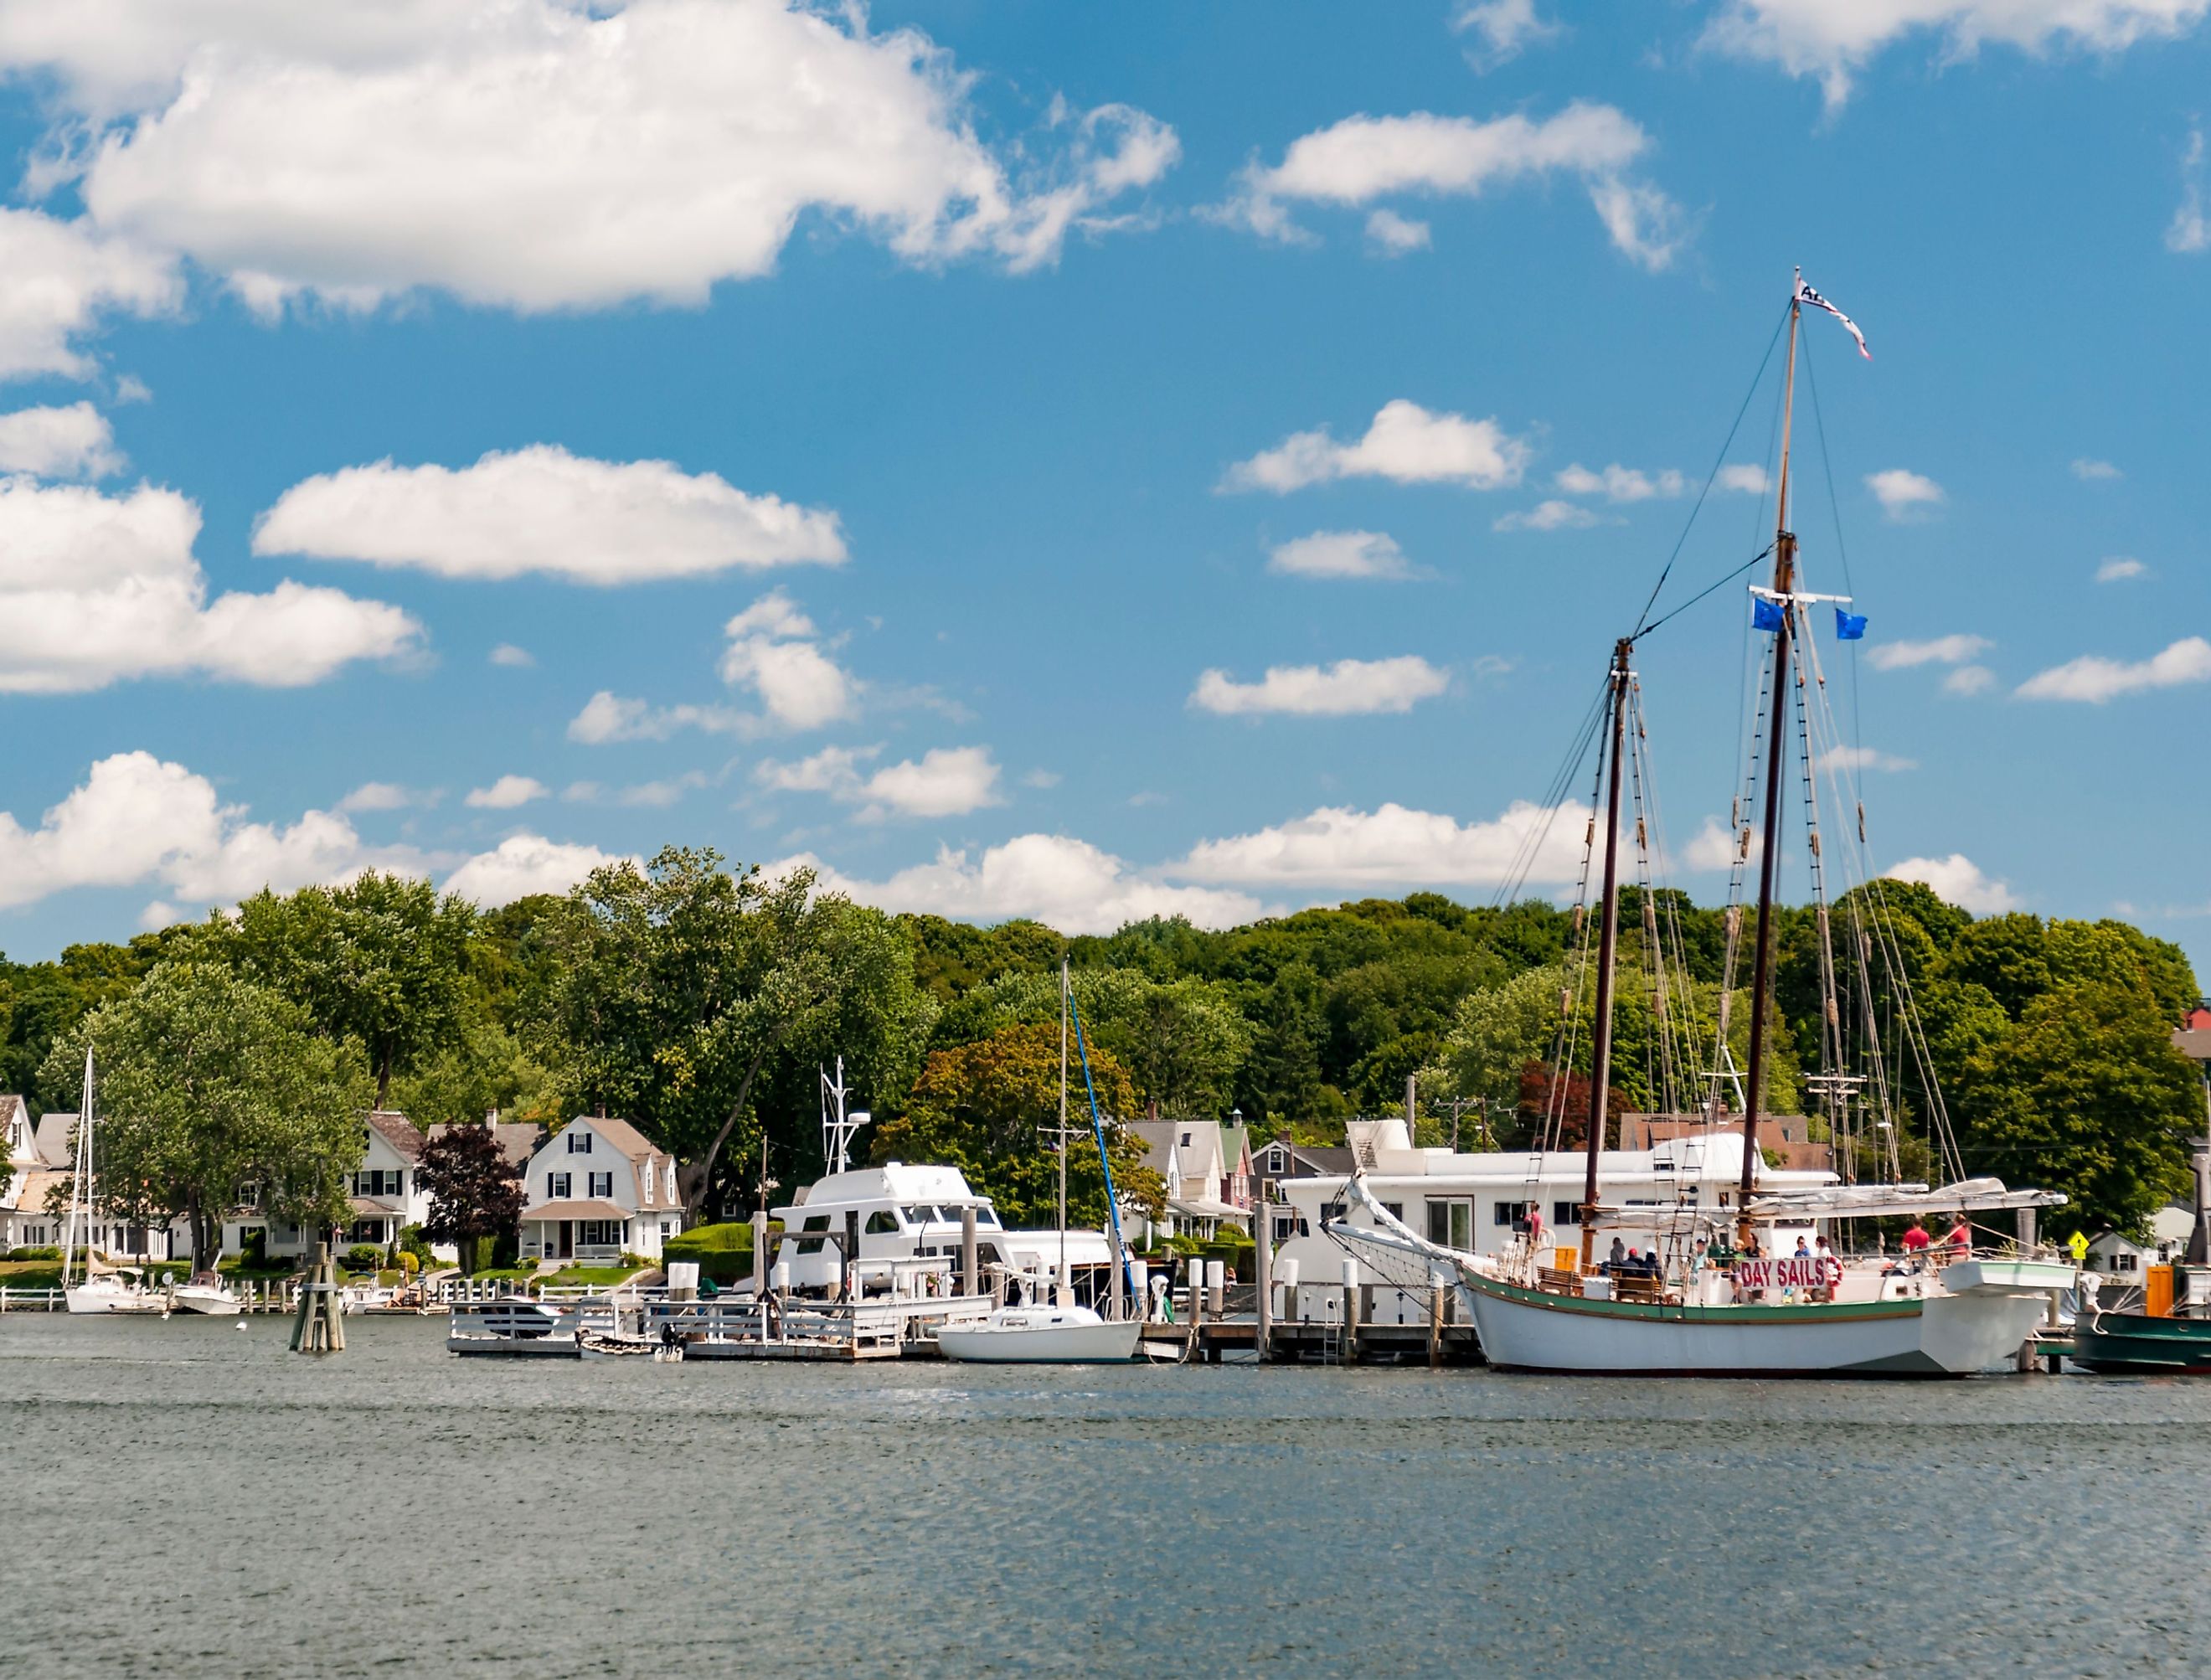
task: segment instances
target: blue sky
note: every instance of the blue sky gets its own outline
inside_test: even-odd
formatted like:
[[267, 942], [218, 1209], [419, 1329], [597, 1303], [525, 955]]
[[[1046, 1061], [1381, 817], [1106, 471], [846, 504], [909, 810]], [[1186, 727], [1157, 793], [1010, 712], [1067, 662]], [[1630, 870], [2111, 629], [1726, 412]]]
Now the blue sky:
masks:
[[[771, 2], [293, 7], [113, 0], [64, 13], [0, 0], [5, 123], [20, 185], [1, 224], [0, 436], [0, 709], [8, 715], [0, 946], [19, 959], [373, 863], [423, 869], [489, 903], [675, 839], [770, 864], [800, 857], [887, 906], [1095, 927], [1160, 910], [1216, 921], [1368, 891], [1487, 897], [1625, 628], [1676, 540], [1802, 267], [1869, 335], [1869, 363], [1831, 320], [1806, 321], [1834, 501], [1800, 382], [1797, 526], [1815, 587], [1853, 591], [1872, 628], [1859, 652], [1824, 646], [1845, 733], [1893, 767], [1862, 771], [1874, 867], [1923, 874], [1975, 907], [2130, 917], [2211, 958], [2196, 742], [2211, 695], [2201, 456], [2207, 6], [2199, 0], [1929, 0], [1897, 24], [1839, 0], [1466, 7], [923, 5], [791, 15]], [[1652, 637], [1639, 657], [1678, 883], [1709, 901], [1725, 888], [1695, 842], [1733, 791], [1747, 610], [1731, 585]], [[1772, 498], [1719, 488], [1689, 534], [1669, 596], [1685, 599], [1767, 540]], [[1778, 356], [1725, 459], [1747, 480], [1770, 460]], [[1573, 860], [1551, 846], [1530, 889], [1557, 890]]]

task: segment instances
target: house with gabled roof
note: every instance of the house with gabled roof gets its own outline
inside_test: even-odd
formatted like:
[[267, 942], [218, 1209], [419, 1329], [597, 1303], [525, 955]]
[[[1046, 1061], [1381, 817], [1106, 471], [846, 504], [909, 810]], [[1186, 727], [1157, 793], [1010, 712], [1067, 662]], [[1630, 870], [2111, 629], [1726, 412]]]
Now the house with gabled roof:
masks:
[[613, 1263], [626, 1252], [657, 1259], [663, 1242], [684, 1228], [675, 1158], [651, 1143], [627, 1120], [597, 1116], [576, 1118], [538, 1148], [524, 1174], [525, 1205], [520, 1218], [520, 1253], [522, 1259]]
[[[428, 1216], [428, 1197], [420, 1182], [420, 1158], [427, 1140], [403, 1112], [375, 1109], [363, 1115], [362, 1155], [347, 1175], [348, 1218], [336, 1234], [336, 1251], [358, 1244], [391, 1249], [406, 1227], [422, 1223]], [[246, 1234], [257, 1226], [265, 1228], [264, 1252], [271, 1258], [306, 1257], [321, 1240], [315, 1228], [267, 1219], [257, 1210], [257, 1189], [249, 1186], [241, 1190], [242, 1206], [226, 1226], [225, 1247], [243, 1246]]]
[[1251, 1217], [1252, 1164], [1245, 1128], [1203, 1120], [1148, 1120], [1131, 1123], [1127, 1129], [1147, 1145], [1145, 1164], [1160, 1175], [1166, 1186], [1166, 1204], [1159, 1219], [1148, 1222], [1146, 1240], [1179, 1234], [1210, 1239], [1223, 1224], [1246, 1226]]
[[[0, 1248], [62, 1246], [68, 1239], [67, 1205], [74, 1176], [76, 1113], [53, 1110], [33, 1120], [21, 1095], [0, 1094], [0, 1147], [14, 1169], [7, 1185], [0, 1189]], [[148, 1261], [190, 1257], [190, 1226], [182, 1219], [151, 1225], [130, 1223], [98, 1206], [84, 1210], [75, 1236], [79, 1246], [118, 1260]]]

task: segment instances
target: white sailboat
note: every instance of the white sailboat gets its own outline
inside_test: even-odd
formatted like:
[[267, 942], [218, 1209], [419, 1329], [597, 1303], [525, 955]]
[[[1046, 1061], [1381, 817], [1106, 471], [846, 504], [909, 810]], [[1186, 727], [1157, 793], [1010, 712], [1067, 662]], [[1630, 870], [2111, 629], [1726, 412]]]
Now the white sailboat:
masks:
[[[88, 1047], [80, 1109], [76, 1131], [70, 1205], [65, 1228], [62, 1280], [67, 1311], [74, 1315], [162, 1312], [163, 1302], [147, 1290], [136, 1272], [113, 1270], [94, 1272], [95, 1262], [89, 1240], [89, 1217], [96, 1201], [94, 1177], [94, 1072], [93, 1052]], [[77, 1241], [81, 1222], [86, 1232], [83, 1274], [76, 1277]]]
[[[1984, 1253], [1958, 1248], [1857, 1258], [1785, 1248], [1773, 1238], [1863, 1218], [1948, 1212], [2022, 1210], [2063, 1204], [2064, 1197], [1961, 1175], [1948, 1185], [1802, 1183], [1805, 1174], [1768, 1174], [1756, 1141], [1772, 1057], [1767, 1032], [1772, 974], [1774, 882], [1793, 702], [1806, 735], [1807, 852], [1814, 881], [1826, 1019], [1821, 1051], [1833, 1149], [1846, 1168], [1851, 1106], [1866, 1079], [1844, 1070], [1833, 940], [1830, 937], [1814, 785], [1821, 769], [1809, 735], [1826, 685], [1808, 632], [1813, 603], [1846, 603], [1848, 598], [1804, 591], [1790, 524], [1790, 435], [1800, 318], [1805, 304], [1840, 315], [1798, 276], [1790, 300], [1772, 585], [1754, 589], [1754, 628], [1772, 636], [1764, 670], [1763, 788], [1762, 845], [1737, 806], [1735, 883], [1754, 857], [1759, 875], [1746, 1079], [1737, 1082], [1725, 1039], [1731, 978], [1723, 979], [1705, 1136], [1719, 1131], [1723, 1082], [1741, 1099], [1740, 1180], [1712, 1201], [1699, 1185], [1668, 1195], [1603, 1200], [1599, 1178], [1612, 1070], [1624, 752], [1639, 805], [1633, 825], [1639, 852], [1656, 818], [1646, 804], [1649, 765], [1632, 653], [1655, 625], [1648, 615], [1614, 646], [1603, 697], [1606, 810], [1590, 827], [1603, 839], [1582, 1196], [1578, 1204], [1557, 1204], [1558, 1223], [1578, 1226], [1578, 1246], [1542, 1247], [1539, 1221], [1520, 1215], [1524, 1236], [1497, 1253], [1472, 1252], [1415, 1233], [1355, 1174], [1346, 1187], [1364, 1216], [1327, 1221], [1328, 1234], [1405, 1267], [1441, 1265], [1458, 1278], [1487, 1361], [1499, 1368], [1596, 1375], [1964, 1375], [2013, 1355], [2045, 1316], [2052, 1293], [2073, 1287], [2074, 1268], [2023, 1243]], [[1652, 1239], [1651, 1256], [1632, 1268], [1592, 1267], [1594, 1238], [1602, 1228]], [[1890, 937], [1878, 925], [1848, 952], [1858, 979]], [[1643, 876], [1645, 959], [1664, 964], [1647, 874]], [[1687, 999], [1661, 972], [1652, 992], [1661, 1018], [1667, 997]], [[1882, 1119], [1888, 1168], [1901, 1180], [1892, 1119]], [[1836, 604], [1838, 635], [1855, 638], [1864, 628]], [[1731, 971], [1741, 920], [1729, 906], [1727, 961]], [[1894, 1110], [1875, 1058], [1876, 1096], [1885, 1114]], [[1896, 978], [1899, 1011], [1910, 1015], [1908, 986]], [[1792, 673], [1791, 645], [1801, 640], [1806, 661]], [[1920, 1075], [1934, 1091], [1922, 1040]]]
[[[1062, 1058], [1058, 1144], [1059, 1163], [1057, 1221], [1060, 1239], [1058, 1264], [1049, 1283], [1032, 1278], [1032, 1287], [1049, 1287], [1051, 1304], [1001, 1307], [980, 1325], [942, 1327], [936, 1343], [944, 1357], [960, 1362], [997, 1363], [1124, 1363], [1135, 1357], [1142, 1327], [1139, 1318], [1110, 1318], [1074, 1301], [1067, 1257], [1066, 1162], [1070, 1135], [1067, 1124], [1068, 1030], [1074, 1014], [1067, 961], [1063, 956]], [[1115, 1203], [1112, 1174], [1093, 1091], [1091, 1098], [1093, 1125], [1103, 1171], [1114, 1264], [1112, 1302], [1119, 1307], [1138, 1292], [1124, 1289], [1127, 1264]], [[1088, 1081], [1086, 1048], [1083, 1052], [1086, 1084]]]

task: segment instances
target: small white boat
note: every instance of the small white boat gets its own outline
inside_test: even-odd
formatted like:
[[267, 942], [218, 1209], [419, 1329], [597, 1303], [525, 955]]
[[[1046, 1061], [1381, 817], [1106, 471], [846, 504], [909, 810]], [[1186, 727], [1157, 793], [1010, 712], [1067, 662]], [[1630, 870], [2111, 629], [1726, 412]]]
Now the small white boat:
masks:
[[108, 1272], [88, 1277], [64, 1291], [69, 1313], [82, 1315], [163, 1312], [166, 1305], [161, 1296], [148, 1293], [133, 1272]]
[[936, 1342], [945, 1358], [965, 1362], [1024, 1363], [1125, 1363], [1135, 1358], [1142, 1325], [1137, 1320], [1111, 1322], [1089, 1308], [1071, 1305], [997, 1308], [983, 1325], [940, 1328]]
[[173, 1285], [168, 1294], [168, 1304], [173, 1311], [211, 1316], [235, 1316], [243, 1310], [240, 1298], [228, 1289], [217, 1274], [202, 1271], [185, 1283]]

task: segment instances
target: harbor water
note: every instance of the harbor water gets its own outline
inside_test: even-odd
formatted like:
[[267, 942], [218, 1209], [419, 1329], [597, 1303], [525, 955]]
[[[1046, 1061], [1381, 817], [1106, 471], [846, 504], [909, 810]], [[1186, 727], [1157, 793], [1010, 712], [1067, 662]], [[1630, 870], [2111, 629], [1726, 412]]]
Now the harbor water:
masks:
[[7, 1419], [11, 1584], [0, 1673], [27, 1676], [798, 1675], [1753, 1675], [2203, 1672], [2211, 1650], [2211, 1383], [2038, 1377], [1918, 1385], [1591, 1381], [1455, 1372], [1227, 1368], [1029, 1368], [887, 1362], [855, 1368], [450, 1358], [442, 1319], [350, 1319], [345, 1353], [321, 1361], [287, 1354], [283, 1319], [161, 1321], [0, 1318], [0, 1416]]

